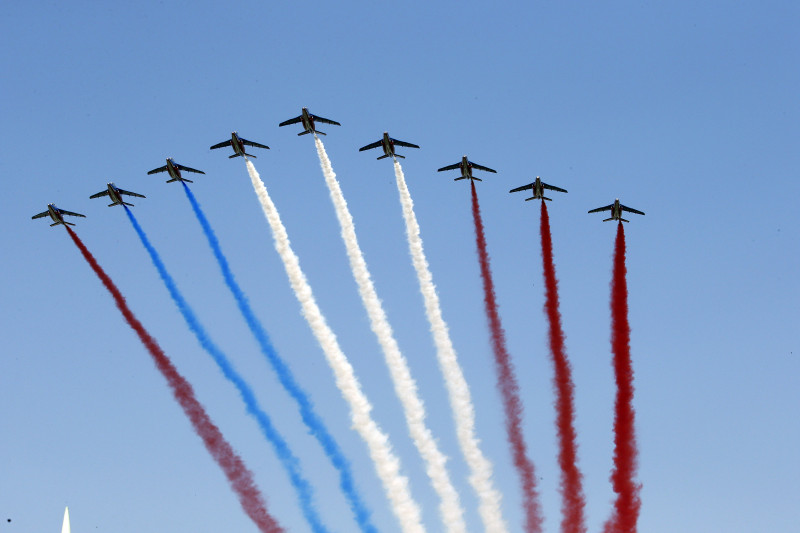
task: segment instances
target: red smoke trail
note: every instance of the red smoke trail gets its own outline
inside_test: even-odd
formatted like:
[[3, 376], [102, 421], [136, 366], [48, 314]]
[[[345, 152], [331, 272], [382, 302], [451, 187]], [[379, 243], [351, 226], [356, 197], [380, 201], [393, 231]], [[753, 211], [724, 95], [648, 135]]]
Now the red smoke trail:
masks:
[[611, 476], [613, 489], [617, 496], [611, 518], [604, 525], [604, 533], [635, 533], [641, 504], [639, 493], [641, 486], [634, 481], [637, 471], [637, 459], [638, 453], [634, 429], [633, 388], [633, 372], [630, 351], [630, 328], [628, 320], [628, 296], [626, 276], [625, 256], [626, 250], [623, 225], [620, 221], [617, 231], [611, 289], [612, 334], [611, 338], [615, 376], [617, 387], [614, 428], [615, 437], [614, 466]]
[[178, 372], [170, 360], [129, 309], [125, 300], [115, 285], [71, 228], [65, 226], [70, 236], [80, 250], [86, 260], [111, 294], [127, 322], [135, 331], [153, 358], [156, 365], [167, 380], [174, 395], [193, 425], [196, 432], [202, 439], [207, 449], [225, 473], [245, 512], [255, 523], [262, 533], [276, 533], [284, 531], [267, 511], [262, 495], [252, 479], [252, 475], [243, 462], [210, 419], [207, 413], [194, 395], [192, 387]]
[[491, 343], [495, 358], [495, 364], [498, 375], [498, 386], [500, 390], [506, 418], [506, 427], [508, 438], [512, 451], [513, 461], [521, 478], [525, 516], [525, 531], [529, 533], [538, 533], [542, 531], [542, 516], [536, 486], [534, 466], [527, 456], [526, 447], [521, 428], [522, 406], [519, 397], [519, 392], [510, 357], [507, 351], [504, 332], [500, 321], [489, 261], [480, 209], [474, 183], [471, 180], [472, 208], [481, 273], [483, 283], [485, 308], [491, 333]]
[[546, 204], [542, 200], [540, 226], [543, 264], [546, 292], [545, 310], [549, 321], [549, 337], [550, 349], [555, 372], [553, 382], [556, 393], [557, 427], [559, 443], [559, 463], [561, 470], [562, 516], [561, 531], [565, 533], [586, 533], [584, 510], [585, 502], [582, 485], [582, 476], [577, 466], [577, 451], [576, 432], [574, 426], [574, 388], [571, 375], [571, 367], [566, 355], [559, 305], [557, 282], [553, 257], [551, 232]]

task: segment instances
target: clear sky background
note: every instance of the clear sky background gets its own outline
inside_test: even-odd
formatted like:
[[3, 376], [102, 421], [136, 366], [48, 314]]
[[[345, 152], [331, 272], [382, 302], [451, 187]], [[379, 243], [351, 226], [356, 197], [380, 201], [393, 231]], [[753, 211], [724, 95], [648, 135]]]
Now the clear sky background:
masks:
[[56, 532], [68, 504], [75, 533], [256, 531], [175, 401], [147, 354], [65, 232], [29, 218], [50, 203], [88, 215], [75, 229], [126, 296], [131, 307], [194, 387], [200, 400], [254, 473], [273, 514], [289, 531], [308, 531], [285, 473], [229, 384], [188, 331], [122, 210], [87, 198], [110, 182], [148, 197], [133, 200], [135, 214], [212, 336], [249, 380], [315, 486], [321, 515], [335, 532], [354, 531], [355, 525], [330, 466], [266, 363], [234, 305], [180, 185], [145, 173], [169, 158], [207, 172], [192, 185], [259, 317], [352, 462], [358, 484], [382, 532], [399, 531], [361, 438], [350, 428], [348, 410], [291, 291], [243, 163], [207, 149], [234, 131], [272, 147], [255, 159], [320, 304], [374, 406], [374, 417], [389, 434], [429, 531], [441, 531], [436, 499], [408, 433], [385, 364], [359, 300], [312, 140], [276, 125], [306, 108], [343, 124], [321, 128], [377, 288], [413, 372], [473, 531], [481, 529], [407, 247], [391, 162], [356, 150], [385, 132], [423, 147], [400, 152], [443, 310], [475, 401], [478, 428], [512, 531], [521, 531], [520, 491], [505, 437], [485, 319], [467, 184], [437, 170], [465, 155], [499, 171], [478, 184], [501, 312], [524, 403], [524, 432], [537, 469], [547, 531], [557, 531], [560, 517], [551, 367], [547, 350], [537, 204], [506, 192], [536, 177], [570, 190], [549, 205], [567, 348], [574, 369], [580, 466], [584, 474], [589, 530], [597, 532], [610, 512], [614, 389], [609, 338], [609, 286], [615, 225], [585, 211], [619, 199], [648, 213], [626, 225], [642, 507], [639, 530], [649, 533], [791, 531], [800, 523], [800, 415], [800, 211], [799, 7], [796, 2], [411, 2], [133, 2], [11, 2], [0, 20], [3, 71], [0, 140], [3, 221], [0, 295], [0, 533]]

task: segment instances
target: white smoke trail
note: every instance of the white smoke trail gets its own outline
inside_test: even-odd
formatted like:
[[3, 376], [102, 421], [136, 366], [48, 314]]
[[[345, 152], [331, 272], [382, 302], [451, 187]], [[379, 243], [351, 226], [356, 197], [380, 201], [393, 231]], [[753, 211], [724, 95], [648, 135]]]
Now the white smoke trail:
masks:
[[425, 408], [417, 392], [417, 388], [405, 359], [400, 351], [380, 301], [377, 295], [357, 240], [353, 221], [323, 145], [319, 138], [314, 138], [321, 165], [337, 215], [353, 273], [359, 288], [361, 298], [370, 320], [372, 330], [376, 335], [384, 353], [396, 393], [401, 401], [411, 436], [426, 465], [426, 471], [441, 500], [440, 507], [441, 517], [448, 533], [466, 532], [459, 496], [451, 482], [445, 464], [447, 459], [440, 451], [430, 431], [425, 424]]
[[469, 389], [460, 366], [449, 334], [447, 325], [443, 319], [439, 300], [424, 252], [419, 226], [414, 212], [412, 199], [408, 190], [400, 163], [395, 160], [394, 167], [407, 234], [410, 253], [417, 273], [421, 292], [423, 296], [427, 316], [436, 347], [439, 364], [444, 376], [454, 416], [459, 443], [471, 471], [470, 482], [477, 494], [480, 502], [479, 511], [486, 531], [492, 533], [506, 533], [507, 527], [502, 516], [500, 505], [501, 495], [494, 489], [492, 481], [492, 464], [485, 457], [479, 447], [479, 442], [475, 435], [475, 414]]
[[328, 325], [314, 298], [311, 288], [299, 264], [299, 259], [291, 248], [287, 232], [261, 178], [249, 159], [246, 164], [254, 188], [273, 233], [275, 246], [283, 262], [292, 287], [301, 305], [303, 313], [323, 351], [335, 376], [336, 383], [350, 407], [353, 425], [368, 446], [372, 460], [404, 533], [424, 533], [419, 507], [411, 496], [408, 479], [400, 473], [400, 462], [393, 452], [387, 435], [383, 433], [370, 415], [372, 407], [362, 390], [351, 365], [339, 346], [335, 335]]
[[62, 525], [62, 533], [71, 533], [71, 530], [69, 518], [68, 507], [66, 507]]

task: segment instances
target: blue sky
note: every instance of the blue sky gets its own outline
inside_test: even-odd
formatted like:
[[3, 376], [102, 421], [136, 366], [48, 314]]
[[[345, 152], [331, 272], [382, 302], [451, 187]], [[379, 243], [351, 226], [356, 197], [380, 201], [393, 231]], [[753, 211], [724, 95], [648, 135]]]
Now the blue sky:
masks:
[[55, 531], [68, 504], [74, 531], [255, 531], [132, 332], [63, 230], [29, 218], [50, 203], [88, 215], [75, 229], [127, 297], [131, 307], [193, 385], [208, 411], [254, 472], [275, 517], [291, 531], [308, 531], [284, 473], [235, 394], [184, 325], [123, 212], [87, 198], [110, 182], [148, 196], [134, 202], [135, 214], [201, 320], [253, 386], [315, 486], [321, 514], [336, 532], [355, 527], [328, 463], [263, 359], [236, 309], [180, 186], [145, 173], [170, 158], [205, 171], [192, 186], [257, 313], [354, 465], [356, 477], [381, 531], [399, 531], [360, 438], [351, 430], [347, 407], [294, 299], [242, 162], [207, 149], [236, 131], [269, 147], [254, 162], [275, 201], [315, 294], [400, 457], [429, 531], [440, 531], [434, 495], [407, 431], [380, 352], [357, 294], [312, 141], [277, 125], [303, 108], [343, 123], [323, 139], [352, 213], [372, 276], [428, 409], [429, 422], [449, 462], [472, 531], [481, 529], [408, 253], [392, 165], [356, 150], [383, 133], [421, 145], [402, 162], [445, 315], [476, 404], [478, 432], [502, 494], [504, 516], [515, 532], [521, 525], [520, 494], [505, 440], [480, 287], [467, 185], [435, 171], [464, 155], [499, 171], [478, 184], [502, 316], [525, 407], [524, 430], [539, 475], [547, 531], [557, 531], [560, 503], [538, 228], [538, 207], [506, 192], [539, 176], [570, 191], [549, 205], [567, 348], [574, 368], [578, 435], [590, 531], [597, 531], [610, 510], [613, 386], [610, 358], [608, 301], [614, 226], [585, 211], [619, 199], [648, 213], [626, 227], [642, 504], [641, 532], [788, 531], [798, 524], [800, 324], [799, 123], [800, 8], [794, 2], [544, 3], [427, 2], [381, 3], [141, 2], [128, 6], [76, 1], [12, 3], [0, 21], [4, 72], [0, 164], [4, 187], [0, 377], [0, 533]]

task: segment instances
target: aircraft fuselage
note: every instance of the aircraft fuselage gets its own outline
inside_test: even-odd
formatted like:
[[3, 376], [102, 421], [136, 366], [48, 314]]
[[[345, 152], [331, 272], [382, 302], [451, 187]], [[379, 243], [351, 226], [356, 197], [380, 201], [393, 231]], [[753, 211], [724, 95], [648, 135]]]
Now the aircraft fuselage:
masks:
[[313, 118], [310, 115], [307, 108], [302, 108], [302, 123], [306, 131], [316, 132]]
[[244, 144], [238, 136], [237, 132], [232, 132], [232, 146], [236, 155], [245, 156], [245, 149]]
[[614, 220], [620, 220], [622, 216], [622, 211], [619, 199], [615, 199], [615, 201], [612, 208], [611, 217]]
[[176, 167], [172, 158], [166, 158], [167, 166], [167, 170], [172, 180], [176, 180], [183, 181], [183, 179], [181, 175], [180, 170]]
[[111, 205], [120, 205], [124, 203], [121, 196], [118, 192], [116, 188], [113, 183], [108, 183], [107, 185], [109, 196], [111, 200]]
[[612, 205], [610, 212], [611, 212], [611, 216], [603, 221], [621, 221], [628, 222], [628, 220], [622, 218], [622, 207], [620, 203], [619, 199], [615, 199], [615, 201]]
[[384, 132], [382, 142], [382, 147], [386, 156], [390, 157], [394, 157], [395, 153], [394, 144], [391, 138], [389, 137], [388, 132]]
[[473, 179], [473, 168], [467, 157], [468, 156], [463, 156], [461, 166], [462, 177], [468, 179]]
[[53, 226], [61, 224], [64, 225], [66, 224], [60, 211], [54, 204], [48, 204], [49, 215], [54, 222]]
[[537, 176], [533, 185], [532, 190], [532, 195], [533, 193], [532, 199], [542, 199], [544, 196], [544, 189], [541, 180], [539, 176]]

